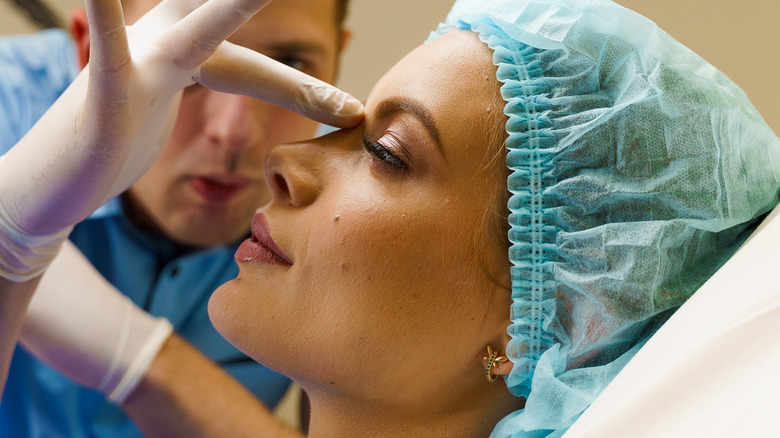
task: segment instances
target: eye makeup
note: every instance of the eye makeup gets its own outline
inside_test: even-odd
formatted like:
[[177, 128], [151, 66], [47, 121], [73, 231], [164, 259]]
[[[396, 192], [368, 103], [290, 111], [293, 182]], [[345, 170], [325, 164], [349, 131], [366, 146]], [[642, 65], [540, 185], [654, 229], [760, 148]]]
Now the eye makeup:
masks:
[[368, 137], [364, 136], [363, 139], [363, 143], [365, 150], [382, 164], [391, 170], [399, 172], [408, 171], [409, 165], [396, 153], [380, 142], [371, 142]]
[[390, 118], [399, 114], [409, 115], [416, 119], [420, 123], [441, 153], [441, 137], [432, 114], [423, 103], [411, 98], [397, 97], [396, 98], [385, 100], [379, 103], [375, 111], [377, 118], [381, 119]]
[[425, 175], [430, 169], [441, 169], [440, 163], [446, 165], [440, 135], [429, 110], [418, 101], [404, 97], [395, 97], [381, 101], [375, 106], [369, 104], [366, 113], [366, 128], [362, 141], [363, 148], [370, 154], [375, 169], [384, 171], [385, 173]]

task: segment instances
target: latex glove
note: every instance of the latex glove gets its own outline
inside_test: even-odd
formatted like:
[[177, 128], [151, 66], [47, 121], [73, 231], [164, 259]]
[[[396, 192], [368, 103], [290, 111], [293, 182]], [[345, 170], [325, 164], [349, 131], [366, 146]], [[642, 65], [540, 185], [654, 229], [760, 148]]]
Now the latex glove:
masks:
[[87, 0], [86, 4], [90, 25], [90, 64], [25, 137], [0, 160], [0, 276], [16, 281], [24, 281], [39, 275], [55, 255], [74, 224], [82, 220], [103, 203], [127, 189], [154, 161], [167, 141], [177, 114], [182, 89], [197, 82], [215, 90], [239, 93], [259, 98], [338, 127], [352, 127], [362, 119], [363, 105], [334, 87], [250, 50], [223, 41], [271, 0], [165, 0], [130, 27], [125, 28], [119, 0]]
[[134, 390], [147, 371], [165, 341], [173, 331], [172, 326], [166, 319], [152, 317], [106, 281], [71, 242], [66, 241], [61, 251], [44, 274], [29, 307], [21, 333], [20, 343], [28, 351], [79, 384], [101, 391], [112, 401], [120, 403]]

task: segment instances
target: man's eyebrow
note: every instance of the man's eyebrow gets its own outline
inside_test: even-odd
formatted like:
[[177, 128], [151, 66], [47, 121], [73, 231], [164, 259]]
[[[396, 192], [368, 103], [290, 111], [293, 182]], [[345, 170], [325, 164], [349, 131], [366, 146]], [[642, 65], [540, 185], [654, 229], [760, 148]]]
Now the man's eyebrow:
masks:
[[268, 49], [275, 52], [290, 52], [307, 53], [326, 54], [327, 50], [323, 45], [306, 41], [292, 40], [294, 41], [286, 41], [273, 43], [268, 45]]
[[435, 121], [430, 111], [420, 102], [414, 99], [402, 97], [396, 97], [379, 102], [376, 111], [377, 117], [382, 118], [399, 112], [408, 113], [418, 119], [426, 128], [436, 143], [441, 153], [443, 153], [441, 139], [439, 132], [436, 126]]

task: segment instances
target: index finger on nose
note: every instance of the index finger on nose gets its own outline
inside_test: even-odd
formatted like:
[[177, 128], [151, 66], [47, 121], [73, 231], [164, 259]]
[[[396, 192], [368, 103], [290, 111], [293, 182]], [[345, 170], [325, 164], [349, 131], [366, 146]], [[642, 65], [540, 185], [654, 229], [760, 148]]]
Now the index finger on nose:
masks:
[[360, 123], [363, 117], [364, 106], [355, 98], [333, 86], [247, 48], [226, 42], [222, 44], [217, 52], [202, 65], [196, 80], [209, 88], [220, 91], [251, 96], [303, 115], [323, 123], [342, 128], [350, 128]]

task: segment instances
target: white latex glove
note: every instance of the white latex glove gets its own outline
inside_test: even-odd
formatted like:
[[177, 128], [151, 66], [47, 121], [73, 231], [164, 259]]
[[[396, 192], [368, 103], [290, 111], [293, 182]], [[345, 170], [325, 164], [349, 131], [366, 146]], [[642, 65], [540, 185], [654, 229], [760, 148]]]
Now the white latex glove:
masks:
[[780, 363], [780, 273], [777, 268], [777, 253], [780, 240], [780, 207], [777, 207], [745, 245], [688, 300], [655, 334], [566, 433], [564, 437], [656, 437], [673, 438], [704, 437], [778, 437], [777, 415], [780, 378], [777, 374]]
[[166, 319], [153, 317], [138, 307], [103, 278], [71, 242], [65, 241], [61, 251], [44, 274], [29, 307], [19, 341], [28, 351], [79, 384], [101, 391], [113, 402], [121, 403], [135, 388], [147, 371], [162, 345], [172, 332], [172, 326]]
[[16, 281], [26, 281], [40, 274], [55, 255], [73, 225], [84, 219], [97, 207], [125, 190], [148, 169], [167, 141], [177, 114], [182, 89], [197, 82], [216, 90], [253, 96], [338, 127], [352, 127], [362, 119], [363, 105], [334, 87], [248, 49], [223, 41], [271, 0], [165, 0], [130, 27], [125, 28], [119, 0], [86, 0], [91, 39], [89, 65], [25, 137], [0, 159], [0, 276]]

